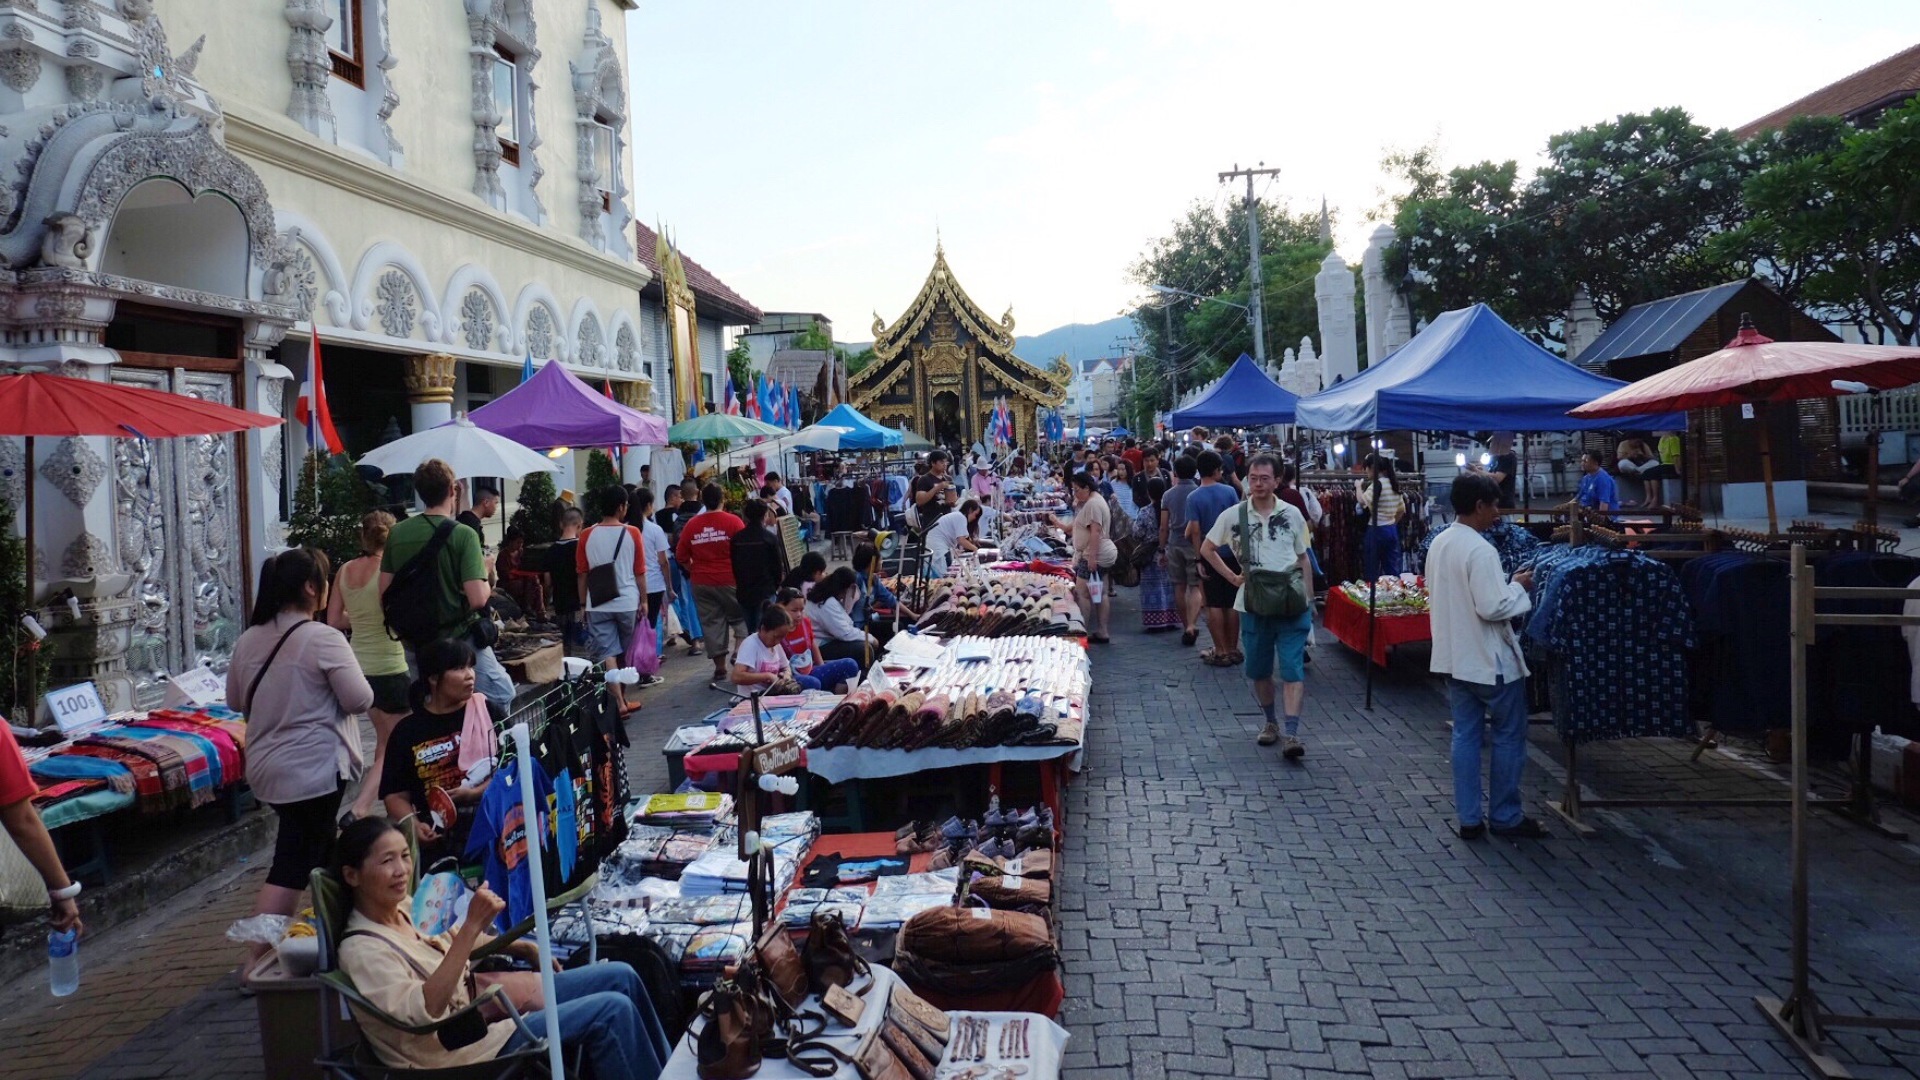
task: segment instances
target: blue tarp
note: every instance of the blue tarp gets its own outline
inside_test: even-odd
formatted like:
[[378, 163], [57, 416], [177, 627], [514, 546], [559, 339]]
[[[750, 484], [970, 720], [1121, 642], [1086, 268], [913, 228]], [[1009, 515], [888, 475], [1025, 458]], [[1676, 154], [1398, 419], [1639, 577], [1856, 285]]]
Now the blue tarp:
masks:
[[1300, 401], [1295, 422], [1312, 429], [1332, 432], [1509, 430], [1519, 432], [1591, 430], [1684, 430], [1684, 413], [1601, 419], [1579, 419], [1565, 413], [1627, 384], [1589, 372], [1560, 359], [1514, 330], [1483, 303], [1441, 314], [1406, 345], [1354, 377]]
[[1295, 422], [1295, 410], [1301, 399], [1280, 386], [1243, 353], [1218, 381], [1188, 407], [1174, 410], [1168, 425], [1176, 430], [1197, 426], [1220, 427], [1254, 427]]
[[842, 403], [818, 421], [819, 425], [853, 429], [842, 435], [839, 443], [841, 450], [867, 450], [899, 446], [903, 437], [900, 432], [879, 425], [852, 408], [850, 404]]

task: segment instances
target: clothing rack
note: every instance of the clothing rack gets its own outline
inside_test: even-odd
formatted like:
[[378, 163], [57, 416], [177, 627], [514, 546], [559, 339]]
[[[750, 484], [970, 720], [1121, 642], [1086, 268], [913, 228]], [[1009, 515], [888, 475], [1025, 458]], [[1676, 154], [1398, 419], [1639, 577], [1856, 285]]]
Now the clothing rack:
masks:
[[[1906, 840], [1907, 834], [1882, 824], [1871, 782], [1870, 740], [1856, 734], [1853, 741], [1852, 774], [1846, 796], [1808, 799], [1802, 790], [1794, 798], [1678, 799], [1587, 799], [1581, 795], [1578, 743], [1564, 742], [1566, 776], [1561, 800], [1548, 802], [1548, 809], [1584, 839], [1599, 831], [1585, 820], [1585, 811], [1593, 809], [1668, 807], [1771, 807], [1792, 805], [1798, 798], [1810, 806], [1830, 810], [1853, 823], [1894, 840]], [[1571, 546], [1599, 542], [1622, 548], [1630, 543], [1681, 542], [1700, 541], [1701, 549], [1641, 551], [1645, 554], [1674, 562], [1728, 549], [1717, 542], [1721, 531], [1708, 530], [1658, 534], [1624, 534], [1599, 526], [1590, 526], [1575, 514], [1569, 525]], [[1717, 745], [1718, 731], [1708, 726], [1696, 740], [1690, 760], [1696, 763], [1705, 751]], [[1871, 599], [1888, 590], [1822, 589], [1820, 593], [1843, 592], [1856, 599]], [[1792, 549], [1804, 563], [1806, 548], [1796, 543]], [[1856, 620], [1878, 620], [1882, 616], [1851, 616]], [[1854, 622], [1853, 625], [1881, 625], [1876, 622]]]
[[1920, 624], [1920, 617], [1906, 615], [1819, 613], [1820, 600], [1920, 600], [1920, 589], [1816, 587], [1804, 548], [1797, 543], [1790, 550], [1790, 590], [1792, 715], [1791, 870], [1791, 988], [1785, 1001], [1765, 994], [1754, 997], [1756, 1005], [1815, 1071], [1827, 1079], [1851, 1076], [1842, 1064], [1822, 1050], [1826, 1028], [1855, 1027], [1920, 1031], [1920, 1016], [1878, 1016], [1829, 1013], [1810, 983], [1809, 839], [1807, 808], [1816, 803], [1807, 797], [1808, 773], [1807, 718], [1808, 674], [1807, 650], [1820, 626], [1904, 626]]

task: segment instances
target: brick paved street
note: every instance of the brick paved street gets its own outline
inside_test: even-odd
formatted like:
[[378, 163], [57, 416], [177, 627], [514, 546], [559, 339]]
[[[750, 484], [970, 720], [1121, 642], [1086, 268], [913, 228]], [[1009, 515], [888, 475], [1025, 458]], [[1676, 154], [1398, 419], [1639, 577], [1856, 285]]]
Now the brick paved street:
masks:
[[[1539, 806], [1560, 785], [1545, 770], [1550, 729], [1536, 727], [1527, 780], [1528, 807], [1557, 833], [1544, 843], [1462, 842], [1452, 834], [1447, 715], [1417, 646], [1398, 656], [1365, 712], [1360, 658], [1323, 638], [1308, 675], [1305, 764], [1293, 767], [1253, 741], [1261, 719], [1242, 678], [1182, 656], [1176, 639], [1141, 635], [1125, 589], [1113, 645], [1097, 649], [1088, 764], [1070, 797], [1065, 934], [1071, 1075], [1077, 1078], [1400, 1076], [1798, 1076], [1801, 1067], [1750, 1002], [1754, 992], [1783, 993], [1787, 979], [1787, 816], [1785, 810], [1604, 810], [1597, 838], [1576, 841]], [[1920, 847], [1815, 817], [1815, 977], [1842, 1011], [1920, 1011]], [[1595, 748], [1584, 755], [1590, 786], [1601, 793], [1661, 776], [1670, 798], [1683, 772], [1717, 795], [1732, 786], [1751, 799], [1784, 794], [1785, 787], [1730, 751], [1687, 767], [1676, 743], [1631, 742]], [[1837, 1054], [1860, 1076], [1920, 1076], [1920, 1038], [1865, 1031], [1839, 1036]]]
[[[1752, 994], [1786, 986], [1786, 812], [1767, 810], [1609, 810], [1592, 814], [1600, 835], [1536, 843], [1463, 843], [1450, 834], [1446, 716], [1417, 647], [1398, 657], [1364, 712], [1358, 657], [1323, 643], [1309, 672], [1308, 759], [1296, 768], [1252, 742], [1259, 716], [1239, 675], [1198, 665], [1167, 636], [1141, 636], [1125, 591], [1112, 647], [1098, 648], [1088, 767], [1071, 789], [1063, 923], [1071, 1077], [1326, 1076], [1428, 1077], [1643, 1076], [1707, 1078], [1805, 1075], [1751, 1005]], [[247, 906], [265, 853], [139, 919], [87, 942], [82, 994], [55, 1003], [38, 974], [0, 994], [6, 1078], [261, 1077], [254, 1001], [240, 996], [229, 973], [237, 954], [218, 935]], [[1815, 974], [1836, 1008], [1920, 1012], [1920, 928], [1920, 845], [1894, 843], [1823, 816], [1815, 820]], [[1782, 794], [1773, 768], [1732, 747], [1690, 765], [1679, 744], [1626, 742], [1589, 751], [1584, 764], [1593, 794]], [[666, 664], [669, 681], [631, 722], [635, 789], [658, 790], [666, 774], [657, 749], [672, 726], [703, 714], [724, 700], [705, 686], [707, 663], [678, 652]], [[1920, 1076], [1920, 1037], [1863, 1031], [1839, 1036], [1837, 1054], [1861, 1077]], [[1530, 809], [1559, 787], [1546, 728], [1536, 728], [1528, 778]]]

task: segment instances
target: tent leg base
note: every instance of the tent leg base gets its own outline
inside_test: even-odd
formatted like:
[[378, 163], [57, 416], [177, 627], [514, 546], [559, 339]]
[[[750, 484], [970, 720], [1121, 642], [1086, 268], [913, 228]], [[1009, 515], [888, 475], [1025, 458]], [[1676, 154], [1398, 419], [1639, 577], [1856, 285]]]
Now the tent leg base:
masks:
[[1579, 804], [1570, 805], [1566, 802], [1558, 801], [1547, 801], [1546, 808], [1584, 840], [1596, 835], [1599, 830], [1582, 819]]
[[1755, 995], [1754, 1002], [1765, 1017], [1794, 1048], [1810, 1068], [1825, 1080], [1844, 1080], [1853, 1076], [1838, 1060], [1823, 1051], [1817, 1037], [1805, 1034], [1801, 1029], [1803, 1019], [1811, 1021], [1818, 1010], [1818, 1005], [1810, 1000], [1800, 1002], [1796, 1008], [1770, 995]]

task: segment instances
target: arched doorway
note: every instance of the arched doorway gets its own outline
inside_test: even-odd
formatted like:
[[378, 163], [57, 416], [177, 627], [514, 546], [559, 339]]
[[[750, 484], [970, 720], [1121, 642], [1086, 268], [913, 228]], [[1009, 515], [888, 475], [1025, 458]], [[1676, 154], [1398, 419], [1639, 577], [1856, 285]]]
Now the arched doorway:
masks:
[[932, 402], [932, 415], [933, 439], [936, 444], [943, 446], [960, 445], [963, 441], [959, 396], [951, 391], [944, 391], [934, 395]]

